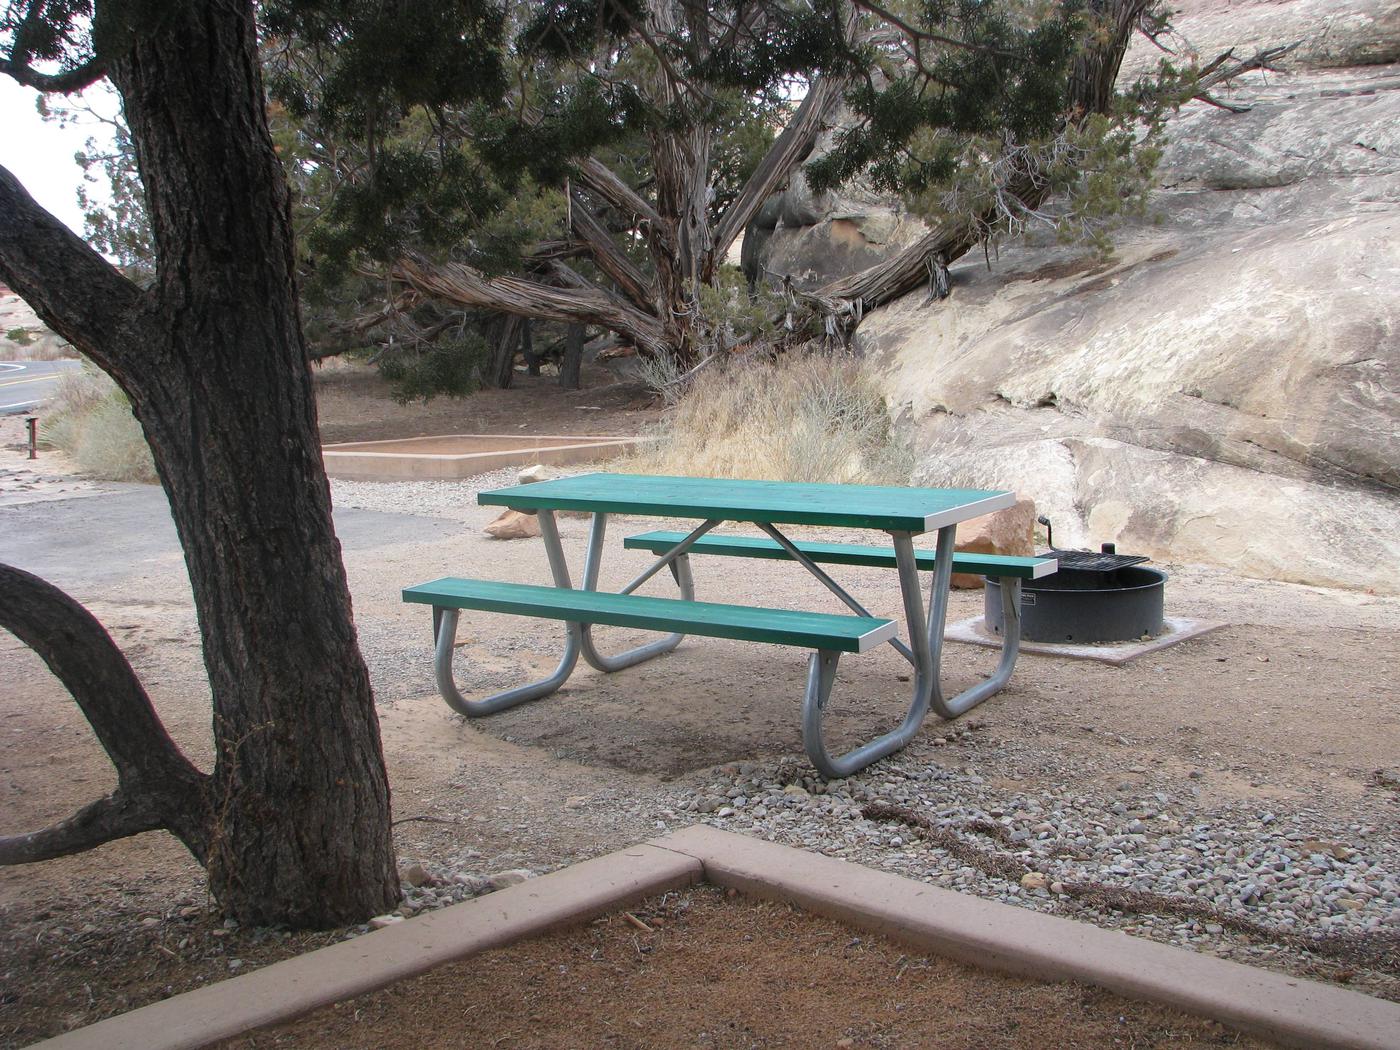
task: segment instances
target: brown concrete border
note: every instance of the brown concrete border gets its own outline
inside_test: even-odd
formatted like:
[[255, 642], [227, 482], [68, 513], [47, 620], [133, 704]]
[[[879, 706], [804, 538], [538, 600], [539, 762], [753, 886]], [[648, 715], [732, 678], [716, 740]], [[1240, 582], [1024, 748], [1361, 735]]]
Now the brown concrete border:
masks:
[[697, 825], [650, 843], [702, 861], [706, 881], [757, 896], [791, 902], [813, 912], [892, 937], [928, 952], [984, 967], [1050, 980], [1074, 980], [1099, 986], [1128, 997], [1166, 1004], [1288, 1045], [1325, 1050], [1397, 1050], [1400, 1046], [1400, 1004], [1325, 984], [1249, 966], [1074, 921], [939, 888], [844, 861]]
[[259, 1027], [284, 1022], [328, 1004], [370, 992], [451, 961], [616, 910], [632, 902], [698, 882], [703, 874], [700, 862], [677, 852], [644, 844], [574, 865], [462, 904], [427, 913], [377, 931], [299, 956], [84, 1027], [35, 1045], [34, 1050], [193, 1050]]
[[254, 1029], [286, 1021], [332, 1002], [348, 999], [458, 959], [620, 908], [637, 899], [702, 881], [800, 905], [807, 910], [892, 937], [919, 949], [976, 965], [1051, 980], [1077, 980], [1135, 998], [1170, 1005], [1288, 1045], [1326, 1050], [1400, 1050], [1400, 1004], [932, 886], [828, 857], [699, 825], [490, 894], [154, 1004], [35, 1045], [34, 1050], [190, 1050]]

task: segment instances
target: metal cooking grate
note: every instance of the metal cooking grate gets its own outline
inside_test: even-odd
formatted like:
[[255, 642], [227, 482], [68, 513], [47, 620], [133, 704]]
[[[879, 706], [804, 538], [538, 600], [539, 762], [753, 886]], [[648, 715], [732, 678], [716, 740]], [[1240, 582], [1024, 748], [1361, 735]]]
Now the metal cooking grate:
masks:
[[1125, 567], [1149, 561], [1150, 557], [1074, 550], [1057, 550], [1053, 549], [1047, 552], [1047, 556], [1057, 558], [1060, 569], [1071, 569], [1094, 572], [1109, 572]]

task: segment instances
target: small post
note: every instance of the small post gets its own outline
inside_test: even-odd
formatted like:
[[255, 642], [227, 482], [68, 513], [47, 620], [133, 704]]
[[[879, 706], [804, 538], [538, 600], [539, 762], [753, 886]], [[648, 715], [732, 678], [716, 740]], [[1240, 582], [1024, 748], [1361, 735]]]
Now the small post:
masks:
[[28, 433], [28, 459], [33, 460], [37, 459], [37, 431], [38, 417], [26, 417], [26, 422]]

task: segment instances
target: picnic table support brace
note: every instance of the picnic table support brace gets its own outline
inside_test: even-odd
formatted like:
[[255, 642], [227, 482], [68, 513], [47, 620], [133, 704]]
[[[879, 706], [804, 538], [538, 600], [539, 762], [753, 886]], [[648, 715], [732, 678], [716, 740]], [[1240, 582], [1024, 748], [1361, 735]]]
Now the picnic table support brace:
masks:
[[[591, 633], [591, 625], [579, 625], [581, 651], [584, 659], [589, 665], [602, 672], [618, 671], [675, 649], [686, 635], [674, 633], [613, 656], [606, 656], [598, 652]], [[694, 600], [694, 587], [687, 550], [703, 535], [717, 525], [719, 521], [709, 520], [697, 527], [687, 537], [621, 590], [622, 595], [632, 593], [662, 568], [669, 568], [685, 601]], [[584, 590], [596, 590], [607, 522], [607, 513], [598, 512], [593, 515], [585, 562], [583, 586]]]
[[[896, 645], [915, 670], [912, 700], [900, 727], [840, 756], [832, 756], [825, 746], [822, 729], [823, 717], [830, 695], [841, 653], [822, 650], [811, 654], [803, 710], [803, 741], [809, 758], [820, 773], [829, 778], [843, 778], [906, 746], [915, 737], [930, 708], [947, 720], [955, 719], [1003, 688], [1012, 673], [1020, 648], [1020, 579], [1003, 578], [1007, 596], [1003, 645], [998, 667], [989, 678], [947, 700], [943, 695], [940, 680], [943, 634], [949, 597], [955, 525], [939, 529], [927, 614], [919, 584], [919, 572], [910, 533], [892, 532], [910, 645]], [[844, 600], [844, 592], [794, 548], [787, 552]], [[792, 545], [775, 529], [766, 526], [764, 530], [787, 550]]]
[[[869, 617], [874, 615], [834, 581], [830, 575], [823, 570], [775, 527], [768, 523], [757, 523], [759, 528], [782, 547], [787, 554], [801, 565], [849, 608], [859, 615]], [[891, 638], [888, 643], [904, 656], [911, 664], [915, 663], [915, 656], [910, 647], [897, 638]]]
[[[452, 665], [459, 610], [433, 607], [436, 634], [435, 671], [438, 688], [443, 698], [453, 710], [467, 717], [486, 716], [553, 693], [569, 678], [578, 660], [584, 637], [584, 625], [566, 622], [566, 644], [561, 660], [553, 674], [543, 680], [503, 691], [479, 700], [468, 700], [456, 687]], [[554, 584], [565, 589], [572, 587], [553, 511], [541, 509], [537, 514]]]
[[[941, 682], [941, 660], [947, 609], [949, 604], [951, 572], [954, 550], [954, 527], [939, 529], [937, 540], [925, 650], [928, 656], [930, 672], [927, 677], [929, 690], [928, 706], [944, 720], [956, 719], [1002, 689], [1009, 680], [1018, 657], [1021, 637], [1020, 605], [1022, 580], [1014, 577], [1002, 577], [1004, 620], [1003, 641], [998, 666], [989, 677], [949, 699], [944, 697]], [[909, 604], [909, 590], [906, 584], [906, 609]], [[901, 583], [905, 583], [903, 566], [901, 562]], [[915, 631], [911, 620], [910, 631]]]
[[[832, 756], [826, 748], [822, 731], [823, 714], [829, 699], [840, 655], [833, 651], [817, 651], [810, 656], [807, 685], [803, 707], [803, 734], [805, 750], [816, 769], [828, 778], [843, 778], [906, 746], [917, 733], [927, 714], [930, 696], [934, 687], [932, 680], [934, 664], [929, 649], [924, 609], [911, 533], [895, 531], [892, 535], [902, 588], [910, 646], [896, 646], [915, 668], [913, 697], [900, 727], [840, 756]], [[953, 527], [939, 531], [948, 533], [950, 545]]]

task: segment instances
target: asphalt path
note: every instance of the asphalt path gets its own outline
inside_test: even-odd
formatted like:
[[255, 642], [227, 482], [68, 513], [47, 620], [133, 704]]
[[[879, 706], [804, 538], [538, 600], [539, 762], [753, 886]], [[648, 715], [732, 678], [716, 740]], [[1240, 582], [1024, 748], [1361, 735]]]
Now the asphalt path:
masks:
[[[54, 500], [0, 508], [0, 561], [43, 577], [59, 587], [80, 593], [141, 577], [173, 583], [186, 595], [188, 586], [183, 556], [163, 489], [156, 485], [112, 484], [105, 493], [82, 498]], [[361, 550], [444, 539], [459, 534], [462, 527], [458, 522], [414, 515], [341, 508], [334, 511], [336, 533], [346, 550]]]
[[63, 373], [78, 370], [82, 362], [71, 360], [36, 362], [0, 362], [0, 415], [16, 414], [33, 411], [56, 394], [60, 377]]

